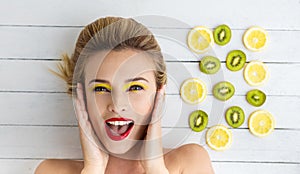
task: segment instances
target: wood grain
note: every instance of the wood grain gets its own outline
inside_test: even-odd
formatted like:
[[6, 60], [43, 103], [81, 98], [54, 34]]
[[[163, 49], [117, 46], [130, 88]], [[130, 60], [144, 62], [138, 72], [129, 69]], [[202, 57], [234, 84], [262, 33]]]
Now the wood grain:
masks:
[[[114, 0], [110, 1], [102, 0], [92, 0], [88, 3], [78, 0], [67, 0], [63, 2], [58, 0], [53, 1], [47, 0], [42, 2], [33, 0], [23, 2], [13, 1], [4, 1], [2, 4], [0, 19], [2, 25], [25, 25], [56, 26], [83, 26], [101, 16], [122, 16], [129, 17], [134, 16], [151, 15], [168, 16], [186, 23], [192, 26], [201, 24], [213, 27], [223, 23], [228, 23], [234, 28], [244, 28], [250, 25], [258, 25], [266, 28], [287, 30], [300, 28], [300, 24], [298, 18], [300, 14], [299, 0], [279, 0], [275, 1], [269, 0], [264, 1], [256, 0], [242, 2], [238, 0], [220, 1], [193, 1], [187, 2], [178, 0], [161, 2], [160, 0], [145, 1], [134, 0], [129, 3], [125, 0], [118, 1]], [[182, 25], [177, 25], [173, 23], [150, 20], [147, 26], [164, 27], [182, 27]], [[32, 4], [36, 5], [33, 8]]]
[[[242, 43], [242, 37], [246, 29], [232, 29], [232, 38], [229, 44], [222, 47], [215, 44], [208, 53], [198, 55], [193, 53], [187, 48], [186, 41], [187, 34], [191, 28], [185, 28], [181, 29], [175, 28], [160, 28], [154, 27], [150, 29], [156, 37], [165, 55], [165, 59], [169, 61], [198, 61], [205, 55], [216, 55], [220, 60], [225, 61], [227, 53], [231, 50], [239, 49], [245, 52], [247, 56], [247, 60], [254, 60], [258, 59], [267, 62], [289, 62], [298, 63], [300, 62], [299, 58], [300, 54], [296, 47], [290, 45], [300, 45], [300, 30], [267, 30], [270, 39], [266, 49], [261, 52], [252, 52], [247, 50]], [[24, 27], [1, 27], [0, 34], [0, 45], [2, 49], [0, 53], [0, 58], [11, 59], [60, 59], [63, 52], [72, 55], [76, 40], [82, 27], [36, 27], [38, 26]]]
[[[251, 173], [278, 174], [284, 173], [298, 174], [300, 170], [300, 101], [300, 52], [298, 47], [300, 43], [300, 0], [268, 0], [262, 1], [258, 0], [244, 1], [235, 0], [221, 1], [205, 1], [201, 0], [189, 1], [161, 1], [157, 0], [147, 1], [133, 0], [129, 2], [124, 0], [92, 0], [88, 2], [77, 0], [48, 0], [40, 1], [34, 0], [22, 1], [12, 0], [8, 1], [2, 0], [0, 4], [0, 138], [0, 173], [7, 174], [32, 173], [41, 160], [48, 158], [64, 158], [78, 159], [82, 158], [79, 140], [77, 122], [75, 117], [71, 98], [65, 93], [65, 83], [50, 73], [47, 68], [55, 69], [55, 65], [60, 59], [62, 53], [72, 54], [77, 37], [84, 26], [100, 17], [109, 16], [133, 17], [148, 27], [155, 35], [161, 47], [167, 63], [168, 73], [168, 82], [165, 112], [162, 119], [164, 136], [162, 141], [166, 147], [174, 147], [187, 143], [197, 143], [204, 146], [210, 154], [216, 174], [236, 173], [253, 174]], [[224, 111], [231, 105], [237, 105], [243, 108], [246, 114], [246, 119], [243, 125], [237, 129], [230, 129], [233, 133], [233, 144], [229, 150], [222, 152], [212, 151], [205, 143], [205, 131], [198, 133], [192, 132], [187, 123], [189, 114], [196, 109], [205, 110], [209, 115], [209, 127], [218, 124], [228, 125], [224, 118]], [[224, 64], [228, 51], [238, 49], [245, 51], [248, 61], [259, 59], [267, 64], [271, 75], [267, 83], [259, 88], [267, 94], [267, 101], [263, 106], [256, 108], [249, 105], [245, 99], [246, 92], [255, 87], [250, 87], [243, 79], [242, 71], [233, 73], [228, 70]], [[232, 38], [229, 44], [223, 47], [214, 45], [208, 53], [197, 55], [193, 53], [187, 48], [186, 41], [187, 34], [192, 27], [202, 25], [212, 29], [224, 23], [232, 28]], [[265, 109], [271, 112], [275, 118], [276, 122], [275, 130], [270, 136], [263, 138], [257, 138], [248, 131], [247, 120], [250, 113], [258, 109]], [[179, 90], [181, 84], [186, 78], [195, 77], [202, 79], [206, 83], [209, 94], [204, 102], [195, 106], [188, 105], [181, 100]], [[260, 52], [252, 52], [245, 49], [241, 39], [245, 30], [253, 25], [257, 25], [266, 29], [270, 38], [267, 48]], [[213, 98], [211, 90], [213, 85], [222, 80], [226, 80], [232, 82], [236, 88], [236, 94], [228, 101], [224, 103]], [[222, 69], [218, 74], [211, 76], [199, 72], [198, 63], [204, 55], [214, 55], [222, 61]]]
[[[164, 114], [162, 124], [165, 127], [188, 127], [188, 118], [190, 113], [195, 110], [200, 109], [208, 113], [209, 117], [209, 127], [218, 123], [227, 124], [224, 118], [224, 114], [227, 108], [234, 105], [237, 105], [243, 108], [247, 118], [252, 112], [259, 109], [263, 109], [267, 110], [273, 114], [276, 120], [276, 128], [283, 129], [300, 129], [300, 117], [297, 116], [300, 111], [300, 97], [294, 96], [268, 96], [266, 103], [262, 106], [257, 108], [252, 106], [245, 101], [245, 96], [234, 96], [232, 99], [225, 103], [216, 100], [213, 96], [209, 95], [203, 103], [195, 106], [184, 103], [181, 99], [179, 95], [167, 95], [166, 100], [166, 105], [164, 109]], [[18, 125], [35, 126], [42, 125], [47, 126], [51, 125], [56, 126], [77, 126], [77, 121], [74, 112], [71, 98], [67, 94], [57, 93], [0, 93], [0, 105], [2, 109], [1, 113], [7, 113], [0, 116], [0, 125]], [[240, 128], [247, 128], [247, 120], [246, 120]]]

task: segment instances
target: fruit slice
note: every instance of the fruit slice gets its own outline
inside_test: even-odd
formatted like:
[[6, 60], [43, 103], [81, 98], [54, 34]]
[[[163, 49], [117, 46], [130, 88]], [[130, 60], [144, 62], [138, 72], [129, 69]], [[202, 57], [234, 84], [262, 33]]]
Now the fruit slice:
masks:
[[213, 88], [213, 95], [218, 99], [222, 101], [225, 101], [229, 99], [233, 96], [235, 92], [235, 88], [234, 87], [230, 82], [224, 81], [222, 82], [220, 82], [216, 84]]
[[221, 151], [225, 150], [229, 148], [232, 142], [232, 132], [226, 127], [222, 125], [216, 125], [207, 130], [206, 137], [206, 141], [209, 147], [213, 149], [214, 150]]
[[254, 106], [258, 107], [264, 104], [266, 100], [266, 96], [264, 92], [260, 90], [256, 89], [255, 89], [248, 91], [246, 95], [246, 99], [248, 102], [250, 104]]
[[259, 111], [255, 111], [250, 115], [248, 124], [250, 132], [254, 135], [259, 137], [263, 137], [268, 135], [273, 131], [275, 126], [275, 122], [274, 118], [270, 112], [263, 110], [257, 110]]
[[211, 56], [205, 56], [207, 57], [203, 57], [199, 64], [200, 68], [201, 71], [207, 74], [214, 74], [218, 72], [220, 68], [220, 64], [221, 64], [219, 59], [215, 57]]
[[213, 44], [213, 36], [211, 30], [203, 26], [198, 26], [189, 31], [187, 39], [187, 43], [189, 48], [194, 52], [200, 54], [198, 53], [203, 53], [207, 51]]
[[224, 25], [220, 25], [214, 30], [213, 34], [215, 43], [222, 46], [227, 44], [231, 39], [231, 30], [227, 25], [223, 24]]
[[189, 117], [189, 125], [192, 130], [196, 132], [199, 132], [205, 129], [208, 123], [208, 117], [207, 113], [203, 112], [205, 111], [199, 110], [195, 110], [197, 111], [192, 112]]
[[240, 127], [244, 122], [245, 118], [245, 115], [243, 109], [237, 106], [233, 106], [229, 108], [228, 108], [226, 112], [225, 117], [227, 122], [231, 127], [236, 128]]
[[248, 29], [247, 29], [244, 34], [243, 37], [243, 42], [246, 48], [252, 51], [260, 51], [266, 47], [268, 40], [268, 36], [267, 31], [260, 27], [252, 27]]
[[190, 104], [197, 104], [201, 102], [206, 98], [207, 94], [207, 90], [206, 86], [204, 82], [197, 78], [191, 78], [186, 80], [185, 80], [181, 86], [180, 93], [181, 96], [184, 101]]
[[259, 86], [263, 84], [267, 81], [269, 77], [269, 73], [267, 67], [263, 62], [257, 61], [252, 61], [248, 64], [247, 64], [244, 70], [244, 78], [247, 83], [252, 86]]
[[235, 50], [231, 51], [227, 54], [226, 63], [227, 68], [232, 71], [237, 71], [243, 68], [246, 62], [246, 55], [243, 51], [239, 50]]

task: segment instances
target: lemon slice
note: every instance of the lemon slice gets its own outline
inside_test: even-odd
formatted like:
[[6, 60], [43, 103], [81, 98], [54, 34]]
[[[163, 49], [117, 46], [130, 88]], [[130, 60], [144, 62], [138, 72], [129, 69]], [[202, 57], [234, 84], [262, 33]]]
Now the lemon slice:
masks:
[[263, 84], [267, 81], [269, 77], [269, 73], [267, 67], [263, 62], [259, 61], [251, 61], [251, 62], [247, 64], [244, 70], [244, 78], [247, 83], [252, 86], [259, 86]]
[[206, 98], [207, 94], [207, 90], [206, 86], [204, 82], [197, 78], [191, 78], [186, 80], [185, 80], [181, 86], [180, 93], [181, 96], [184, 101], [190, 104], [197, 104], [201, 102]]
[[211, 30], [205, 27], [201, 26], [198, 26], [189, 31], [187, 41], [188, 47], [194, 52], [199, 54], [208, 51], [211, 46], [212, 46], [214, 42], [213, 35]]
[[262, 110], [257, 110], [259, 111], [254, 111], [254, 112], [250, 114], [249, 120], [248, 124], [250, 132], [254, 135], [259, 137], [263, 137], [269, 135], [274, 129], [275, 125], [275, 121], [272, 115], [268, 111]]
[[267, 31], [260, 27], [252, 27], [248, 29], [247, 29], [244, 34], [243, 37], [243, 42], [246, 48], [252, 51], [260, 51], [266, 47], [268, 40], [268, 36]]
[[226, 127], [222, 125], [216, 125], [207, 130], [206, 137], [206, 141], [209, 147], [213, 149], [213, 150], [222, 151], [227, 149], [231, 146], [232, 140], [232, 132]]

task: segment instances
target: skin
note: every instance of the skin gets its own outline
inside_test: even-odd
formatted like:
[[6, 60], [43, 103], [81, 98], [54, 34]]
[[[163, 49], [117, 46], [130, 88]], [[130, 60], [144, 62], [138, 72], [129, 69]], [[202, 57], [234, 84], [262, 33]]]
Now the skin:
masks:
[[[158, 89], [156, 85], [154, 73], [154, 66], [149, 57], [138, 51], [130, 49], [120, 51], [104, 52], [100, 52], [91, 57], [86, 67], [85, 87], [78, 83], [77, 96], [75, 100], [76, 113], [79, 123], [81, 143], [83, 153], [84, 161], [66, 160], [45, 160], [36, 169], [35, 174], [61, 173], [62, 174], [85, 174], [104, 173], [115, 174], [120, 173], [120, 168], [123, 174], [136, 174], [140, 173], [155, 174], [159, 173], [164, 174], [199, 174], [203, 173], [208, 174], [214, 173], [211, 164], [208, 154], [205, 149], [196, 144], [188, 144], [175, 149], [169, 149], [166, 154], [162, 148], [161, 135], [161, 121], [160, 117], [161, 107], [164, 100], [165, 85]], [[113, 117], [125, 117], [134, 120], [134, 127], [128, 137], [121, 141], [112, 141], [103, 130], [105, 125], [104, 120]], [[129, 82], [128, 79], [133, 79], [137, 77], [141, 78], [133, 83]], [[94, 79], [98, 79], [105, 80], [105, 83], [95, 82]], [[149, 159], [150, 152], [158, 157]], [[101, 141], [100, 148], [97, 146], [97, 137]], [[103, 92], [94, 92], [95, 86]], [[84, 102], [84, 95], [86, 96], [87, 102]], [[95, 131], [96, 138], [92, 138]], [[99, 57], [105, 57], [105, 59], [99, 59]]]

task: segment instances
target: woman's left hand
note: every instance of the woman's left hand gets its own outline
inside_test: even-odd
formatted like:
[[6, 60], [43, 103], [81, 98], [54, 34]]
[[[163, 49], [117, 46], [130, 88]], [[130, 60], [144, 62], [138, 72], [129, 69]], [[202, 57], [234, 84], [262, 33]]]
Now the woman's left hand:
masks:
[[147, 133], [147, 134], [144, 141], [142, 153], [143, 157], [142, 164], [147, 174], [158, 174], [156, 173], [165, 174], [169, 174], [164, 161], [164, 157], [162, 143], [162, 132], [161, 125], [162, 107], [164, 103], [164, 99], [165, 85], [156, 93], [154, 108], [152, 114], [152, 118], [148, 126]]

